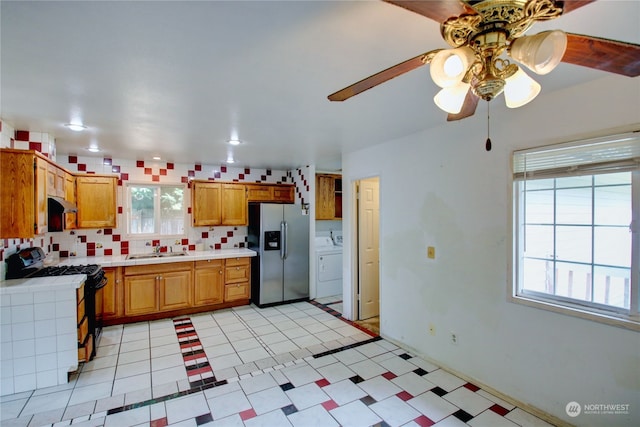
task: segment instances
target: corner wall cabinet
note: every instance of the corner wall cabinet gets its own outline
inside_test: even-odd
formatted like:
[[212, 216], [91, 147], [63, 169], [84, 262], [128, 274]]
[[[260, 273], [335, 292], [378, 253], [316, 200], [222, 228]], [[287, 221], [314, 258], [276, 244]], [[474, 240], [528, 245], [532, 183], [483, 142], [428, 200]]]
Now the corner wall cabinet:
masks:
[[342, 176], [334, 174], [316, 174], [316, 220], [342, 220]]
[[0, 175], [0, 238], [33, 238], [34, 236], [61, 229], [61, 223], [49, 224], [48, 196], [61, 197], [78, 206], [78, 213], [66, 213], [63, 220], [66, 229], [81, 228], [108, 228], [116, 226], [116, 199], [117, 177], [109, 175], [76, 175], [58, 166], [40, 153], [32, 150], [0, 149], [0, 167], [2, 171]]

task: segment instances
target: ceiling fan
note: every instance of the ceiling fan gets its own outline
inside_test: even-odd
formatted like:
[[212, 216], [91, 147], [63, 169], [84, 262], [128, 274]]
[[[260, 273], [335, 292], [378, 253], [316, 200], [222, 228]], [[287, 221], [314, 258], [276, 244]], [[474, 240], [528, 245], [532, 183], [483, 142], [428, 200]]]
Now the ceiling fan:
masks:
[[431, 78], [442, 88], [433, 101], [448, 114], [447, 121], [461, 120], [474, 114], [480, 97], [488, 102], [504, 92], [507, 107], [516, 108], [532, 100], [540, 92], [540, 85], [527, 75], [517, 62], [538, 74], [546, 74], [561, 62], [574, 64], [632, 77], [640, 75], [640, 45], [590, 36], [563, 32], [559, 30], [547, 31], [531, 36], [523, 36], [535, 22], [553, 19], [586, 5], [596, 0], [435, 0], [421, 1], [383, 0], [441, 23], [441, 35], [452, 49], [436, 49], [407, 60], [375, 74], [328, 96], [330, 101], [343, 101], [389, 80], [426, 64], [430, 64]]

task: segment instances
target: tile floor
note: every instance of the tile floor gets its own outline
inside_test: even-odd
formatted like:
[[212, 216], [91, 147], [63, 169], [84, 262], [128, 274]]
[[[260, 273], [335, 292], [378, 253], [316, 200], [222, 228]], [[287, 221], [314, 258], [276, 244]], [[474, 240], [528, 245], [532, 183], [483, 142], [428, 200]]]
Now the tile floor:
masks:
[[286, 426], [448, 426], [545, 426], [549, 424], [375, 335], [341, 318], [336, 305], [312, 301], [261, 309], [249, 306], [164, 320], [108, 327], [104, 329], [94, 360], [83, 365], [67, 385], [0, 397], [0, 422], [2, 426], [197, 426], [279, 427]]

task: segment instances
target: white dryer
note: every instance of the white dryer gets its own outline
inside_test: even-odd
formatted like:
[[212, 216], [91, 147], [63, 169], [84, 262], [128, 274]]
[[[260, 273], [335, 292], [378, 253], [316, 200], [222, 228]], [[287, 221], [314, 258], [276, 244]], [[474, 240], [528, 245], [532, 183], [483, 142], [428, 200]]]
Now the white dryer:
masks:
[[337, 295], [342, 295], [342, 245], [335, 245], [331, 237], [328, 236], [324, 237], [315, 237], [316, 259], [316, 298], [320, 298]]

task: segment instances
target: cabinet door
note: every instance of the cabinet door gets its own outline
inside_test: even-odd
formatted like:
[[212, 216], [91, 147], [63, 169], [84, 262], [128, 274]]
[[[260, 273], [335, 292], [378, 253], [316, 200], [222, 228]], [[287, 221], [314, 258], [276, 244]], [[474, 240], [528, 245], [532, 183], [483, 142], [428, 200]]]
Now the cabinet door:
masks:
[[48, 163], [47, 168], [47, 193], [48, 195], [57, 196], [56, 189], [56, 176], [57, 168], [53, 165]]
[[334, 219], [335, 207], [335, 183], [334, 178], [328, 175], [317, 175], [316, 182], [316, 220], [329, 220]]
[[251, 298], [250, 297], [250, 289], [249, 282], [244, 282], [240, 283], [236, 283], [230, 284], [225, 285], [225, 294], [224, 298], [225, 302], [247, 299]]
[[191, 291], [192, 287], [192, 278], [191, 271], [179, 271], [173, 272], [161, 273], [159, 277], [159, 311], [165, 311], [191, 307], [192, 303]]
[[252, 185], [247, 185], [247, 197], [248, 201], [253, 202], [268, 202], [273, 201], [274, 196], [273, 191], [273, 187], [269, 185], [257, 184]]
[[192, 204], [193, 226], [207, 226], [220, 225], [222, 220], [221, 207], [222, 200], [221, 193], [221, 184], [217, 183], [201, 182], [192, 182]]
[[[64, 187], [64, 198], [68, 201], [75, 204], [76, 202], [75, 179], [73, 175], [69, 173], [65, 173], [64, 178], [65, 182]], [[76, 228], [76, 213], [65, 213], [65, 227], [67, 230]]]
[[0, 211], [0, 238], [24, 238], [33, 237], [34, 233], [35, 213], [36, 200], [34, 200], [35, 177], [34, 170], [34, 155], [3, 151], [0, 154]]
[[117, 181], [116, 177], [76, 176], [76, 193], [78, 210], [77, 217], [77, 224], [78, 228], [112, 228], [116, 226], [116, 193]]
[[107, 280], [107, 284], [103, 289], [103, 319], [110, 319], [120, 317], [123, 315], [122, 297], [123, 297], [122, 275], [121, 268], [117, 267], [107, 267], [103, 269]]
[[282, 185], [278, 186], [273, 186], [273, 199], [278, 202], [287, 203], [294, 203], [295, 195], [295, 190], [293, 185]]
[[234, 225], [239, 226], [248, 224], [247, 215], [248, 208], [246, 194], [246, 188], [244, 185], [236, 184], [222, 184], [222, 225]]
[[204, 260], [202, 261], [196, 261], [195, 274], [194, 298], [196, 306], [200, 305], [217, 304], [223, 302], [224, 286], [224, 269], [222, 260]]
[[48, 223], [47, 187], [48, 173], [48, 162], [43, 159], [36, 157], [35, 186], [35, 201], [36, 211], [35, 234], [42, 234], [48, 231], [47, 227]]
[[158, 279], [158, 275], [154, 274], [147, 274], [149, 275], [129, 276], [125, 277], [124, 284], [124, 314], [128, 316], [133, 315], [149, 314], [158, 311], [157, 285]]

